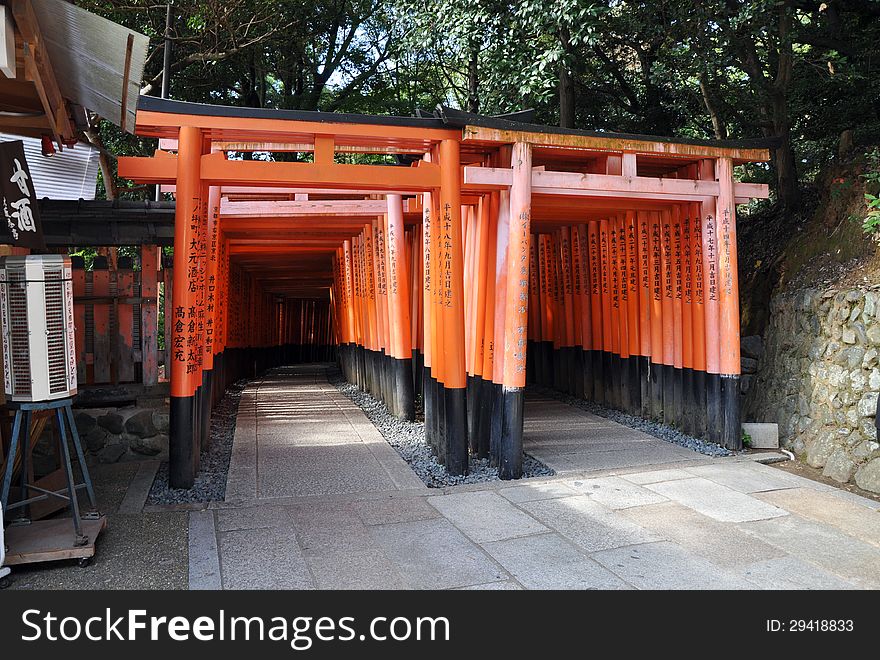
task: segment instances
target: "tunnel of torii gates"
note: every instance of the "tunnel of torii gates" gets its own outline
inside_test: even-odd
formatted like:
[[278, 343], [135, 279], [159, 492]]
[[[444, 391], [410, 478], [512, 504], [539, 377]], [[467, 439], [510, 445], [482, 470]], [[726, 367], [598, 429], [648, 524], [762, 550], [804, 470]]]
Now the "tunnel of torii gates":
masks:
[[[141, 97], [136, 133], [161, 139], [154, 157], [120, 157], [119, 175], [141, 183], [160, 184], [176, 196], [171, 338], [165, 344], [172, 353], [170, 467], [173, 487], [192, 486], [202, 443], [207, 443], [211, 408], [232, 380], [295, 361], [338, 359], [345, 378], [384, 402], [396, 417], [414, 419], [416, 398], [423, 398], [427, 441], [450, 474], [466, 473], [469, 454], [492, 459], [503, 479], [521, 477], [524, 387], [532, 382], [677, 427], [733, 449], [741, 448], [739, 401], [740, 358], [735, 206], [768, 195], [767, 186], [735, 182], [735, 165], [769, 160], [768, 150], [761, 144], [696, 141], [560, 129], [439, 108], [434, 116], [409, 118], [221, 107]], [[248, 158], [248, 152], [297, 152], [299, 160]]]

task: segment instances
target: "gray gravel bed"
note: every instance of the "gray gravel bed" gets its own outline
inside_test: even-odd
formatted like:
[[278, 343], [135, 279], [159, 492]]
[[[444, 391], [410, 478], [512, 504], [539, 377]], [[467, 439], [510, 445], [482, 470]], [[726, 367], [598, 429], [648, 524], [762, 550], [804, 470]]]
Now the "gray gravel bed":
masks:
[[646, 433], [661, 440], [687, 448], [709, 456], [717, 457], [735, 455], [732, 451], [719, 445], [686, 434], [672, 427], [636, 416], [589, 401], [577, 398], [559, 391], [543, 387], [533, 386], [528, 389], [537, 394], [558, 400], [620, 424]]
[[[453, 485], [478, 483], [499, 480], [497, 467], [490, 466], [488, 459], [469, 458], [468, 474], [464, 476], [454, 476], [449, 474], [444, 466], [438, 462], [426, 441], [424, 423], [420, 421], [410, 422], [398, 419], [392, 415], [384, 404], [345, 380], [338, 370], [328, 371], [328, 379], [336, 389], [359, 407], [387, 441], [410, 466], [417, 475], [428, 487], [439, 488]], [[553, 476], [556, 472], [528, 454], [523, 455], [523, 477]]]
[[228, 388], [223, 398], [212, 413], [210, 447], [202, 452], [200, 458], [200, 469], [195, 479], [193, 487], [189, 490], [171, 488], [168, 483], [169, 473], [168, 463], [163, 461], [158, 470], [147, 500], [147, 505], [158, 505], [200, 503], [223, 501], [225, 497], [226, 483], [235, 432], [236, 420], [241, 394], [249, 381], [243, 379], [235, 383]]

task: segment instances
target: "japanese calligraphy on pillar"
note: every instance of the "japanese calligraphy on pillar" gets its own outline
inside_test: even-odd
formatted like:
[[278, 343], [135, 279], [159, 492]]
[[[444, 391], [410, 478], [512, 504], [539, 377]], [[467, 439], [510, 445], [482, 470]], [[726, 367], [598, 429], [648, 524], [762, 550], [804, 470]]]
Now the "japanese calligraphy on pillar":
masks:
[[664, 220], [662, 223], [662, 245], [664, 260], [663, 278], [664, 286], [664, 295], [666, 299], [674, 299], [673, 267], [672, 246], [672, 233], [670, 223]]
[[728, 296], [732, 295], [733, 285], [733, 278], [736, 274], [733, 271], [731, 259], [732, 249], [732, 229], [733, 211], [729, 206], [721, 210], [720, 225], [720, 239], [724, 249], [720, 252], [721, 260], [719, 265], [721, 276], [721, 285], [724, 289], [724, 293]]
[[659, 302], [662, 298], [662, 276], [661, 243], [661, 230], [660, 223], [652, 223], [652, 235], [651, 248], [653, 272], [653, 287], [652, 294], [653, 300]]
[[4, 235], [0, 235], [0, 242], [28, 248], [46, 249], [37, 204], [37, 199], [21, 140], [0, 143], [0, 192], [5, 222], [3, 229]]
[[693, 277], [694, 273], [693, 264], [693, 257], [690, 243], [691, 227], [691, 223], [690, 214], [686, 212], [682, 221], [681, 231], [682, 233], [682, 247], [683, 269], [684, 300], [686, 304], [691, 304], [693, 300]]
[[692, 262], [693, 274], [693, 302], [702, 306], [704, 300], [703, 279], [703, 259], [702, 236], [702, 225], [700, 216], [698, 214], [694, 216], [692, 229], [693, 235], [693, 239], [692, 243], [693, 247]]
[[425, 292], [430, 292], [432, 285], [431, 277], [432, 273], [431, 264], [432, 260], [431, 253], [431, 204], [429, 196], [426, 193], [423, 200], [424, 211], [423, 212], [423, 259], [424, 263], [423, 270], [423, 284]]
[[718, 286], [716, 229], [714, 217], [707, 213], [704, 224], [705, 253], [708, 263], [708, 271], [705, 275], [707, 280], [708, 300], [713, 301], [718, 301]]
[[672, 235], [674, 274], [674, 298], [677, 300], [682, 300], [683, 296], [682, 269], [682, 252], [681, 229], [681, 222], [677, 213], [672, 224]]
[[618, 234], [617, 229], [613, 220], [609, 222], [610, 226], [609, 236], [610, 250], [610, 261], [611, 271], [610, 275], [611, 281], [611, 302], [612, 308], [616, 309], [620, 307], [619, 268], [618, 241]]
[[634, 218], [632, 221], [627, 221], [626, 231], [627, 233], [627, 254], [629, 265], [628, 276], [629, 274], [629, 289], [635, 295], [639, 285], [639, 274], [638, 239], [636, 222]]
[[446, 307], [452, 307], [453, 301], [453, 271], [452, 262], [453, 258], [452, 227], [452, 217], [450, 205], [447, 203], [444, 207], [440, 233], [441, 241], [441, 261], [442, 295], [441, 304]]

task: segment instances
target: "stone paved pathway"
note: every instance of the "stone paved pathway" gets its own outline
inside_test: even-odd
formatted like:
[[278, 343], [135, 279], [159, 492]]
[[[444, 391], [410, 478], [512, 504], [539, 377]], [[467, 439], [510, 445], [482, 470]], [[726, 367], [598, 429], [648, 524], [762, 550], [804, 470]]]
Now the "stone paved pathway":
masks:
[[529, 450], [561, 472], [556, 477], [522, 482], [502, 482], [437, 490], [425, 488], [358, 409], [327, 383], [320, 367], [279, 370], [249, 387], [242, 396], [226, 502], [189, 515], [190, 588], [647, 589], [880, 588], [880, 516], [877, 503], [743, 458], [710, 459], [557, 402], [533, 400], [528, 404], [526, 433]]

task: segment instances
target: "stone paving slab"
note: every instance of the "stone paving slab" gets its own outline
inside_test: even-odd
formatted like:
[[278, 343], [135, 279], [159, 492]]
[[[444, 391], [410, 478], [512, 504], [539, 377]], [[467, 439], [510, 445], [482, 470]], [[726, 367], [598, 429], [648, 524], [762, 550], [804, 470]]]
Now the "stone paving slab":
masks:
[[251, 506], [243, 508], [233, 508], [219, 509], [215, 510], [216, 522], [216, 531], [221, 532], [237, 530], [262, 529], [277, 527], [288, 527], [292, 524], [290, 517], [285, 509], [279, 506], [263, 505], [261, 506]]
[[534, 536], [504, 540], [485, 544], [486, 550], [520, 583], [528, 589], [605, 589], [614, 590], [631, 588], [624, 581], [583, 554], [558, 534], [550, 533]]
[[308, 556], [306, 559], [318, 589], [371, 590], [399, 590], [409, 588], [393, 564], [382, 551], [374, 550], [347, 550], [315, 556]]
[[745, 566], [740, 571], [741, 576], [763, 589], [778, 590], [851, 590], [856, 588], [853, 584], [816, 566], [812, 565], [793, 557], [787, 556], [753, 563]]
[[816, 565], [861, 587], [873, 589], [880, 588], [880, 556], [876, 547], [854, 538], [833, 527], [794, 515], [781, 518], [741, 523], [740, 528], [806, 562]]
[[641, 466], [654, 466], [666, 463], [677, 463], [690, 460], [702, 460], [704, 457], [698, 453], [676, 447], [657, 439], [657, 444], [646, 442], [636, 443], [618, 450], [589, 452], [587, 446], [574, 453], [556, 453], [551, 450], [532, 450], [526, 446], [528, 452], [558, 472], [617, 469]]
[[222, 588], [221, 572], [219, 562], [219, 553], [215, 531], [214, 513], [208, 510], [191, 512], [189, 519], [189, 571], [188, 582], [190, 590], [217, 590]]
[[305, 554], [313, 556], [336, 552], [354, 551], [375, 548], [376, 546], [366, 526], [350, 503], [329, 503], [314, 502], [285, 507], [296, 533], [300, 546]]
[[469, 537], [479, 543], [494, 541], [544, 532], [548, 531], [546, 527], [492, 491], [475, 491], [448, 495], [429, 497], [427, 501]]
[[521, 590], [523, 589], [520, 585], [513, 581], [507, 580], [479, 585], [473, 585], [465, 587], [459, 587], [458, 590], [485, 591]]
[[656, 535], [585, 496], [585, 495], [564, 498], [523, 503], [521, 507], [550, 528], [554, 529], [574, 543], [589, 552], [623, 546], [660, 540]]
[[633, 473], [622, 474], [621, 478], [636, 484], [642, 485], [667, 481], [671, 481], [681, 479], [692, 478], [693, 474], [683, 469], [676, 469], [671, 469], [642, 471]]
[[352, 507], [366, 525], [377, 525], [422, 520], [441, 517], [439, 511], [428, 504], [424, 498], [410, 497], [386, 497], [379, 499], [361, 500], [353, 503]]
[[787, 515], [786, 511], [734, 490], [703, 478], [697, 477], [691, 479], [686, 479], [645, 485], [645, 487], [719, 521], [730, 522], [740, 522], [779, 517]]
[[254, 530], [235, 530], [218, 534], [223, 585], [224, 589], [312, 589], [314, 584], [303, 554], [296, 541], [293, 529], [289, 527]]
[[705, 478], [727, 487], [747, 494], [766, 491], [772, 491], [796, 487], [797, 483], [786, 472], [753, 462], [744, 462], [732, 463], [721, 459], [720, 463], [690, 467], [685, 470], [696, 476]]
[[622, 509], [668, 501], [666, 497], [616, 476], [603, 477], [568, 481], [567, 484], [580, 493], [588, 495], [591, 499], [604, 505], [611, 509]]
[[625, 518], [649, 530], [657, 536], [676, 543], [684, 549], [701, 556], [724, 568], [737, 567], [784, 556], [785, 552], [739, 529], [733, 524], [720, 522], [675, 502], [626, 509], [620, 512]]
[[476, 545], [469, 540], [446, 519], [434, 519], [368, 527], [370, 533], [410, 586], [419, 589], [446, 589], [487, 583], [506, 579], [510, 577]]
[[850, 535], [880, 547], [880, 516], [862, 506], [827, 493], [804, 488], [790, 490], [762, 493], [758, 497], [765, 501], [807, 518], [831, 525]]
[[744, 589], [753, 588], [752, 584], [740, 577], [724, 571], [716, 565], [703, 558], [686, 551], [678, 545], [666, 541], [612, 549], [590, 555], [598, 562], [629, 583], [640, 589]]
[[572, 496], [577, 494], [576, 490], [565, 483], [557, 481], [551, 482], [542, 482], [502, 488], [498, 493], [513, 503], [518, 503]]

